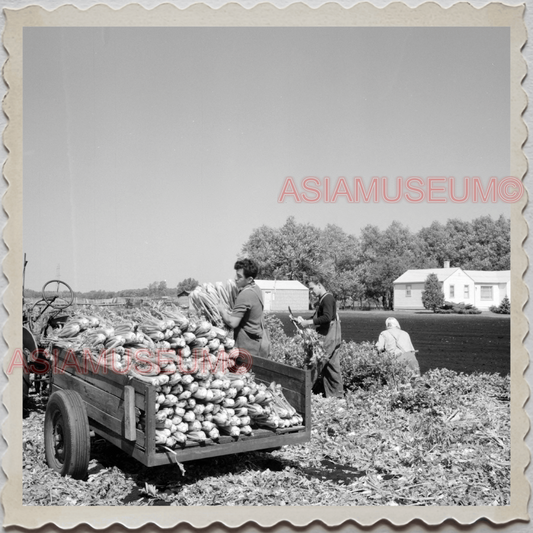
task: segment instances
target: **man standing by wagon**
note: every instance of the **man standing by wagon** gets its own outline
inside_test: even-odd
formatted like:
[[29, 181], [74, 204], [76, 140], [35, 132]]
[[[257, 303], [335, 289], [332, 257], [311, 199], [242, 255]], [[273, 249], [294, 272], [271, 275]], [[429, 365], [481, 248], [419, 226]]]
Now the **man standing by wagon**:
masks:
[[223, 305], [218, 307], [223, 320], [230, 327], [234, 329], [235, 347], [253, 358], [257, 356], [268, 357], [270, 352], [270, 344], [267, 331], [264, 326], [263, 313], [264, 306], [261, 289], [254, 283], [259, 271], [257, 264], [252, 259], [243, 259], [237, 261], [234, 266], [235, 272], [235, 282], [239, 291], [233, 308], [230, 313]]
[[340, 321], [337, 313], [336, 302], [332, 294], [325, 289], [323, 278], [315, 276], [308, 279], [308, 286], [310, 290], [319, 300], [315, 314], [308, 320], [298, 317], [298, 322], [305, 327], [315, 327], [318, 334], [324, 336], [324, 349], [326, 353], [326, 360], [321, 363], [318, 369], [318, 376], [313, 388], [313, 392], [322, 394], [326, 397], [337, 397], [342, 398], [344, 394], [339, 353], [337, 349], [341, 343], [341, 332]]

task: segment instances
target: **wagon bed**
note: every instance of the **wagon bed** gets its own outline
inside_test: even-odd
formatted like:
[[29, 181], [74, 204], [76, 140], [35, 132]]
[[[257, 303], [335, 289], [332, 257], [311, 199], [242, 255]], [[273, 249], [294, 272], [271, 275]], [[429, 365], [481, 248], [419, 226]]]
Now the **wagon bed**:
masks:
[[[90, 429], [148, 467], [251, 451], [277, 448], [281, 446], [301, 443], [311, 440], [311, 408], [310, 404], [311, 382], [310, 372], [258, 357], [254, 358], [252, 369], [256, 381], [268, 385], [272, 382], [280, 384], [287, 400], [303, 418], [303, 425], [281, 429], [253, 429], [253, 435], [234, 437], [221, 435], [217, 442], [208, 440], [203, 443], [188, 441], [183, 445], [179, 445], [171, 451], [156, 445], [155, 440], [156, 386], [114, 372], [107, 367], [85, 368], [82, 357], [71, 352], [56, 349], [54, 356], [55, 361], [51, 381], [52, 393], [60, 391], [73, 391], [78, 394], [85, 409]], [[145, 428], [139, 429], [138, 422], [144, 414]]]

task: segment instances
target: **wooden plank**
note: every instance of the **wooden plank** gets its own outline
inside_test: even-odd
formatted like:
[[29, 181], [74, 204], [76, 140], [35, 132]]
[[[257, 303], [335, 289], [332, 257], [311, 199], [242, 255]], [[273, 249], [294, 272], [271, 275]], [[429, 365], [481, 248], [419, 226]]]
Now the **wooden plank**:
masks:
[[158, 453], [151, 457], [148, 466], [157, 466], [172, 463], [177, 461], [182, 462], [252, 451], [275, 448], [282, 446], [302, 443], [309, 440], [309, 436], [304, 432], [298, 432], [296, 433], [281, 435], [271, 435], [261, 438], [239, 438], [239, 440], [224, 444], [209, 446], [201, 446], [175, 450], [176, 454]]
[[267, 359], [259, 357], [253, 357], [252, 371], [260, 375], [280, 374], [288, 377], [295, 378], [301, 381], [304, 379], [302, 375], [304, 371], [298, 368], [294, 367]]
[[114, 382], [119, 385], [125, 386], [129, 380], [128, 376], [124, 374], [119, 374], [104, 365], [99, 365], [91, 360], [87, 359], [81, 354], [64, 349], [57, 351], [54, 348], [53, 352], [54, 366], [54, 370], [59, 373], [67, 372], [68, 373], [82, 374], [91, 373], [100, 376], [105, 380]]
[[127, 384], [124, 389], [124, 438], [129, 441], [136, 441], [136, 429], [135, 406], [135, 391], [133, 387]]
[[145, 402], [144, 408], [145, 412], [145, 431], [146, 435], [145, 446], [147, 458], [145, 459], [149, 464], [151, 456], [152, 458], [155, 454], [155, 401], [156, 397], [155, 388], [151, 386], [146, 388], [146, 393], [144, 398]]
[[[84, 402], [89, 420], [90, 427], [103, 427], [108, 433], [115, 432], [119, 438], [123, 431], [123, 422], [110, 414], [102, 411], [92, 404], [85, 401], [85, 400], [82, 396], [82, 401]], [[143, 431], [136, 429], [136, 435], [134, 440], [139, 443], [139, 447], [144, 447], [145, 435]], [[55, 382], [52, 388], [52, 392], [63, 389]], [[67, 387], [68, 390], [75, 390], [71, 387]]]
[[75, 376], [67, 374], [56, 374], [54, 381], [60, 388], [72, 390], [78, 392], [85, 403], [93, 405], [103, 412], [109, 415], [120, 424], [121, 424], [124, 417], [123, 400], [110, 394], [103, 390]]
[[148, 466], [145, 461], [146, 455], [145, 451], [140, 443], [144, 442], [144, 434], [141, 439], [137, 438], [137, 442], [127, 441], [119, 436], [109, 431], [109, 430], [105, 425], [94, 422], [91, 426], [97, 434], [124, 451], [126, 453], [134, 458], [146, 466]]
[[[140, 409], [144, 409], [144, 395], [147, 384], [134, 379], [130, 379], [126, 376], [116, 374], [111, 369], [101, 368], [96, 373], [91, 370], [90, 365], [86, 370], [81, 373], [77, 372], [76, 368], [69, 366], [62, 371], [62, 363], [65, 359], [66, 355], [66, 351], [62, 350], [58, 355], [56, 366], [52, 375], [52, 380], [55, 375], [62, 375], [66, 373], [77, 377], [120, 398], [123, 398], [123, 390], [126, 385], [131, 385], [137, 392], [135, 400], [136, 407]], [[80, 367], [83, 371], [83, 365], [81, 362]]]
[[305, 401], [305, 408], [304, 421], [308, 442], [311, 438], [311, 427], [312, 423], [311, 404], [312, 384], [311, 377], [311, 371], [307, 370], [305, 374], [305, 391], [304, 395]]

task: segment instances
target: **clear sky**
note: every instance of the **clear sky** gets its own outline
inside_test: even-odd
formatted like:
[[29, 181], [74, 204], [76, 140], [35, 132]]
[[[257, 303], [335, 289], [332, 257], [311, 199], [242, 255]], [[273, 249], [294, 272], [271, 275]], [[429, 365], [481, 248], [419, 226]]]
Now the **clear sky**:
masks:
[[164, 279], [171, 288], [187, 277], [213, 282], [233, 277], [233, 264], [252, 230], [264, 224], [279, 228], [289, 215], [321, 227], [333, 222], [354, 235], [368, 223], [384, 228], [397, 219], [415, 231], [435, 221], [456, 217], [468, 220], [485, 214], [510, 216], [508, 203], [425, 204], [348, 203], [344, 198], [333, 204], [277, 202], [286, 176], [298, 181], [307, 176], [339, 178], [386, 176], [392, 181], [398, 176], [506, 177], [510, 169], [509, 32], [504, 28], [25, 28], [23, 61], [24, 165], [24, 250], [27, 255], [26, 287], [38, 289], [57, 274], [75, 290], [140, 288]]

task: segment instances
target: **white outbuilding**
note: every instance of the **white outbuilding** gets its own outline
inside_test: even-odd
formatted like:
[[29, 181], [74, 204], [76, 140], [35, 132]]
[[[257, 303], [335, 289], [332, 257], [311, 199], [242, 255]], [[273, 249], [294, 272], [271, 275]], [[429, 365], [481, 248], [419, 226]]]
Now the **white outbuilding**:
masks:
[[439, 280], [446, 301], [457, 303], [471, 304], [481, 310], [488, 310], [492, 305], [498, 306], [506, 295], [510, 300], [510, 271], [482, 271], [464, 270], [458, 267], [448, 268], [418, 269], [408, 270], [393, 282], [394, 288], [394, 306], [395, 310], [424, 309], [422, 302], [422, 292], [424, 288], [424, 284], [429, 274], [434, 273]]
[[265, 311], [287, 311], [290, 305], [292, 312], [301, 311], [307, 311], [309, 308], [309, 291], [307, 287], [297, 280], [254, 280], [262, 291]]

